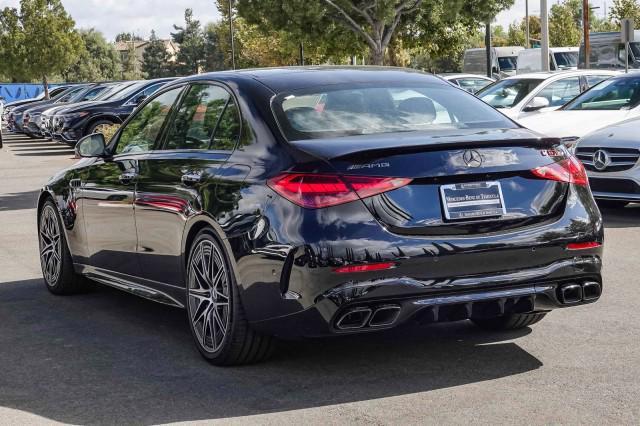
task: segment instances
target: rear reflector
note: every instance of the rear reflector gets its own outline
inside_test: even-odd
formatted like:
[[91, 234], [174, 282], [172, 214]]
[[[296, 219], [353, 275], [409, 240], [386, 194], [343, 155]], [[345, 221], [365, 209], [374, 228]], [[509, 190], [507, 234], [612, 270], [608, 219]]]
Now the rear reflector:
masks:
[[585, 168], [579, 160], [572, 156], [559, 162], [533, 169], [532, 173], [539, 178], [574, 184], [584, 186], [588, 186], [588, 178]]
[[582, 243], [571, 243], [566, 246], [567, 250], [583, 250], [597, 248], [601, 246], [601, 243], [597, 242], [584, 242]]
[[355, 265], [339, 267], [332, 270], [336, 273], [354, 273], [375, 271], [386, 270], [394, 268], [397, 265], [393, 262], [381, 262], [379, 263], [374, 263], [359, 265]]
[[401, 178], [379, 177], [345, 176], [321, 174], [284, 173], [268, 181], [268, 185], [279, 194], [290, 201], [302, 207], [317, 209], [337, 205], [380, 194], [407, 185], [412, 179]]

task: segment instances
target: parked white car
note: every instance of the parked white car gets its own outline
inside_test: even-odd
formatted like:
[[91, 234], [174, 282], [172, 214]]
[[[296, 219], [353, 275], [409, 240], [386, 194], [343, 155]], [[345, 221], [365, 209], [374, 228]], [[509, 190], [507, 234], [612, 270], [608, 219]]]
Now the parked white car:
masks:
[[526, 116], [559, 108], [589, 88], [607, 79], [620, 74], [618, 71], [598, 70], [576, 70], [578, 71], [546, 72], [524, 74], [507, 78], [489, 86], [477, 93], [478, 97], [511, 118], [517, 121]]
[[456, 86], [461, 88], [473, 94], [476, 93], [485, 87], [495, 82], [495, 80], [486, 76], [470, 74], [456, 73], [452, 73], [450, 74], [440, 74], [439, 76]]
[[564, 138], [568, 145], [574, 145], [577, 139], [594, 131], [625, 120], [640, 116], [640, 71], [614, 77], [600, 84], [576, 98], [557, 111], [541, 113], [523, 118], [518, 121], [524, 126], [546, 136]]

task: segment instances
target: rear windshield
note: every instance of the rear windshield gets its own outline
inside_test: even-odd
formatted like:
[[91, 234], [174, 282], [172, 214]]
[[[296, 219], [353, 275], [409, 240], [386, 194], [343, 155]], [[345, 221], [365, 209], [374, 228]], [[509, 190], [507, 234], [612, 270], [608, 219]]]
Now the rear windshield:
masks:
[[553, 54], [557, 65], [560, 70], [564, 69], [575, 68], [578, 66], [578, 52], [556, 52]]
[[615, 78], [604, 81], [585, 92], [566, 105], [563, 109], [568, 110], [628, 110], [640, 105], [640, 76], [636, 77], [631, 77]]
[[507, 71], [516, 70], [517, 66], [517, 58], [516, 56], [513, 56], [509, 57], [499, 57], [498, 60], [499, 66], [501, 71]]
[[428, 83], [420, 85], [387, 84], [376, 85], [336, 85], [280, 94], [273, 103], [274, 111], [287, 140], [299, 140], [398, 132], [427, 131], [441, 129], [492, 128], [515, 128], [515, 124], [473, 96], [449, 85]]
[[478, 97], [495, 108], [512, 108], [520, 102], [539, 85], [542, 83], [542, 79], [515, 78], [502, 80], [482, 90], [478, 93]]

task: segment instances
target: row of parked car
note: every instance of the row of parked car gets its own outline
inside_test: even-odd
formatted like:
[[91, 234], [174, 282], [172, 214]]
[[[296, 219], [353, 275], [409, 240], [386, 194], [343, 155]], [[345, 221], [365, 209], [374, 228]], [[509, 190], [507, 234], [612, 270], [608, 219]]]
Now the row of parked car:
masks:
[[84, 136], [100, 131], [103, 127], [121, 124], [135, 109], [144, 100], [172, 79], [166, 78], [151, 80], [95, 83], [61, 86], [51, 90], [50, 99], [36, 98], [10, 103], [5, 106], [2, 117], [10, 132], [21, 133], [33, 138], [44, 137], [73, 145]]

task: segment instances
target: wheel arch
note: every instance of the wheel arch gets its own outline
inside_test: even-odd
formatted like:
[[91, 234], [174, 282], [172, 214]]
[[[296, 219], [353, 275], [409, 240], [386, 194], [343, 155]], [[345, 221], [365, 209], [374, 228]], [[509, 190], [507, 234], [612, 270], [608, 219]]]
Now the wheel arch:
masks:
[[110, 121], [114, 124], [121, 124], [124, 122], [120, 118], [114, 115], [108, 114], [100, 114], [89, 119], [84, 127], [83, 131], [83, 135], [86, 135], [91, 126], [98, 121], [106, 120], [104, 121]]

